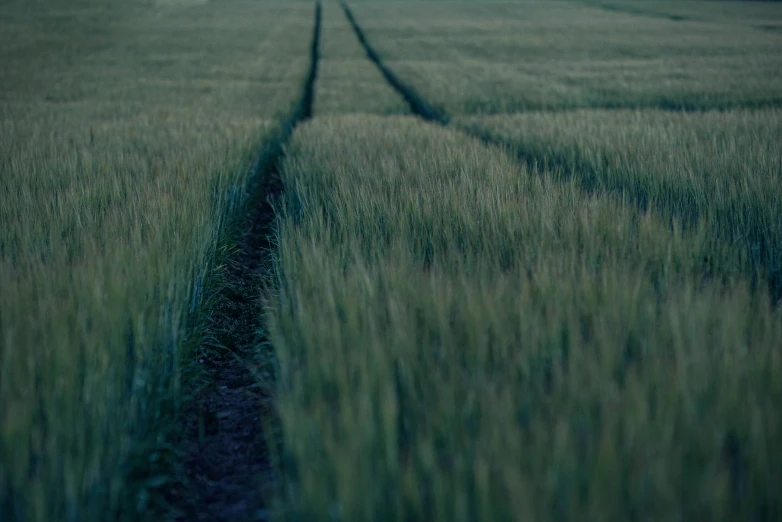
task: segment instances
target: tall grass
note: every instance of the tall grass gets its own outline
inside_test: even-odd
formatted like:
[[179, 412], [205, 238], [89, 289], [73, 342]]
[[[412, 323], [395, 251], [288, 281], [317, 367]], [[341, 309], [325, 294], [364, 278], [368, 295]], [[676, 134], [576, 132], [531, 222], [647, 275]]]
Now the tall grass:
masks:
[[[2, 8], [10, 26], [36, 32], [17, 42], [15, 33], [3, 33], [3, 43], [16, 44], [24, 55], [2, 54], [7, 67], [0, 107], [0, 223], [0, 483], [0, 519], [32, 521], [133, 519], [144, 507], [146, 485], [127, 482], [136, 457], [155, 445], [177, 397], [181, 365], [188, 356], [192, 320], [219, 258], [214, 249], [231, 216], [243, 202], [249, 167], [263, 141], [276, 139], [279, 119], [296, 103], [307, 68], [311, 7], [248, 2], [177, 6], [80, 4], [78, 10], [59, 3], [38, 4], [36, 10]], [[155, 462], [143, 462], [142, 467], [154, 470]]]
[[587, 197], [576, 181], [531, 172], [507, 154], [452, 131], [405, 118], [361, 117], [317, 119], [296, 132], [283, 167], [287, 193], [279, 224], [278, 295], [269, 303], [272, 337], [280, 362], [279, 409], [284, 437], [280, 507], [288, 519], [387, 520], [728, 520], [779, 517], [781, 507], [774, 488], [782, 477], [782, 428], [775, 406], [782, 397], [782, 320], [763, 289], [752, 291], [748, 277], [719, 262], [707, 274], [702, 258], [731, 259], [728, 245], [715, 252], [707, 228], [673, 229], [656, 217], [600, 193]]
[[315, 114], [363, 113], [396, 114], [408, 112], [408, 108], [404, 101], [385, 81], [383, 77], [373, 64], [366, 59], [363, 49], [357, 40], [338, 3], [334, 0], [323, 3], [323, 30], [320, 51], [319, 71], [314, 110]]
[[[599, 9], [577, 2], [521, 2], [489, 4], [478, 2], [411, 2], [351, 3], [354, 13], [372, 46], [395, 73], [446, 114], [497, 114], [530, 110], [557, 110], [582, 107], [635, 108], [649, 107], [678, 110], [779, 106], [782, 81], [781, 32], [756, 30], [738, 11], [728, 22], [678, 21]], [[719, 2], [697, 1], [691, 9], [711, 12]]]
[[[776, 300], [782, 297], [782, 142], [782, 111], [769, 109], [761, 111], [733, 111], [696, 114], [673, 114], [656, 111], [577, 111], [565, 113], [530, 113], [506, 117], [468, 118], [459, 122], [476, 132], [501, 140], [528, 159], [553, 168], [564, 177], [574, 177], [588, 189], [615, 193], [618, 198], [627, 200], [686, 226], [694, 224], [708, 229], [715, 249], [729, 245], [736, 270], [743, 270], [746, 276], [757, 273], [763, 284], [768, 283]], [[710, 256], [703, 261], [707, 267], [713, 263]]]
[[776, 2], [760, 0], [711, 0], [705, 6], [702, 0], [683, 1], [679, 0], [585, 0], [585, 3], [604, 8], [624, 11], [642, 16], [665, 17], [675, 20], [695, 20], [729, 24], [733, 25], [738, 22], [760, 30], [782, 30], [782, 10]]

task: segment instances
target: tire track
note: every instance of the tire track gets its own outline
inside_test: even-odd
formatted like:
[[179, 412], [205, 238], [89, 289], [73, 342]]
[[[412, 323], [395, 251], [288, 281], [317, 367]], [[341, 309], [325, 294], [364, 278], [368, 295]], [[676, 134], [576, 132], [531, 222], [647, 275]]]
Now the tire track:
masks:
[[267, 440], [275, 440], [278, 429], [273, 403], [275, 357], [263, 332], [262, 293], [265, 281], [270, 274], [274, 217], [273, 201], [282, 193], [283, 185], [277, 168], [284, 155], [284, 147], [298, 124], [311, 118], [318, 64], [321, 27], [321, 5], [318, 1], [315, 10], [309, 69], [300, 100], [282, 126], [278, 140], [264, 145], [249, 174], [250, 186], [244, 214], [238, 221], [230, 245], [235, 248], [224, 264], [226, 268], [210, 297], [197, 354], [193, 396], [185, 404], [179, 420], [181, 429], [181, 459], [176, 466], [179, 477], [164, 494], [170, 508], [165, 520], [185, 520], [224, 521], [263, 520], [269, 517], [266, 500], [274, 490], [276, 482]]
[[448, 118], [442, 113], [428, 103], [389, 69], [384, 63], [377, 52], [369, 44], [362, 30], [356, 21], [349, 7], [345, 2], [340, 2], [346, 16], [369, 60], [373, 62], [383, 75], [387, 81], [404, 99], [410, 107], [412, 113], [428, 121], [444, 125], [448, 125]]
[[678, 22], [685, 21], [703, 21], [703, 20], [681, 15], [650, 11], [628, 6], [604, 3], [596, 3], [585, 1], [583, 4], [589, 7], [600, 9], [609, 12], [650, 18], [654, 18]]
[[[543, 169], [553, 169], [559, 171], [564, 178], [576, 179], [587, 194], [593, 195], [619, 191], [632, 204], [641, 209], [649, 208], [649, 194], [645, 191], [624, 190], [628, 187], [606, 187], [600, 184], [597, 173], [587, 169], [576, 172], [566, 158], [553, 156], [541, 157], [489, 131], [472, 126], [461, 124], [449, 125], [448, 117], [437, 110], [400, 79], [385, 64], [380, 56], [371, 46], [346, 2], [342, 1], [342, 7], [368, 57], [381, 71], [391, 86], [399, 92], [409, 104], [413, 113], [428, 122], [455, 129], [489, 146], [497, 147], [510, 153], [520, 161], [528, 164], [533, 172], [539, 172]], [[761, 241], [747, 245], [747, 253], [752, 261], [754, 267], [762, 268], [767, 274], [764, 282], [751, 278], [752, 284], [766, 285], [772, 302], [776, 305], [782, 304], [782, 269], [774, 264], [773, 256], [769, 252], [770, 246]], [[682, 216], [675, 213], [667, 215], [664, 209], [658, 209], [657, 215], [671, 224]], [[697, 221], [700, 216], [695, 216], [692, 221]], [[684, 225], [694, 224], [689, 222]]]
[[[608, 12], [670, 21], [675, 22], [693, 22], [711, 24], [719, 24], [720, 21], [704, 17], [700, 17], [655, 11], [651, 11], [641, 8], [611, 3], [597, 3], [587, 0], [581, 0], [579, 3], [587, 7], [598, 9]], [[782, 26], [774, 25], [768, 25], [748, 24], [743, 26], [744, 28], [762, 31], [768, 31], [777, 32], [782, 31]], [[769, 106], [776, 107], [780, 105], [775, 102], [771, 102]], [[689, 110], [684, 107], [679, 110]], [[688, 109], [694, 111], [699, 109]]]

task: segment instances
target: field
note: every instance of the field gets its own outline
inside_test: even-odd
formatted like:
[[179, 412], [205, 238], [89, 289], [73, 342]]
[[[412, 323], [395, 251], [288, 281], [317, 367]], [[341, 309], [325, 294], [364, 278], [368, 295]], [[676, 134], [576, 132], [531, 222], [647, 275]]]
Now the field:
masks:
[[[777, 51], [782, 43], [782, 33], [759, 30], [740, 22], [722, 23], [671, 20], [597, 8], [588, 3], [533, 1], [488, 6], [484, 2], [456, 4], [432, 1], [408, 10], [397, 3], [357, 3], [351, 8], [367, 36], [388, 66], [432, 103], [448, 114], [489, 114], [536, 110], [558, 110], [574, 108], [625, 108], [710, 109], [775, 106], [781, 102], [779, 86], [782, 81], [782, 58]], [[728, 2], [686, 2], [681, 3], [709, 13], [711, 3], [720, 6]], [[779, 8], [760, 6], [771, 22], [780, 20]], [[741, 12], [754, 11], [755, 4], [739, 1]]]
[[131, 2], [109, 6], [93, 1], [42, 0], [34, 5], [15, 0], [0, 6], [0, 176], [0, 519], [16, 521], [97, 520], [779, 520], [782, 506], [774, 485], [782, 481], [782, 203], [782, 5], [766, 2], [621, 0], [374, 2], [286, 2], [240, 0]]
[[380, 73], [366, 57], [339, 5], [335, 1], [324, 4], [323, 21], [324, 27], [320, 47], [319, 76], [313, 110], [318, 115], [326, 115], [353, 112], [387, 114], [402, 114], [408, 112], [408, 107], [404, 101], [386, 82]]
[[307, 68], [309, 42], [294, 35], [311, 30], [312, 8], [238, 2], [225, 11], [210, 3], [201, 6], [131, 5], [116, 9], [86, 3], [77, 8], [55, 3], [43, 14], [3, 4], [3, 23], [18, 32], [2, 30], [4, 71], [0, 119], [2, 187], [0, 210], [0, 328], [3, 334], [0, 361], [0, 488], [4, 520], [109, 520], [127, 501], [123, 476], [130, 454], [155, 444], [157, 425], [179, 387], [179, 376], [192, 328], [188, 326], [201, 301], [206, 280], [215, 267], [215, 250], [230, 215], [241, 204], [249, 169], [260, 143], [275, 139], [284, 116], [296, 102]]

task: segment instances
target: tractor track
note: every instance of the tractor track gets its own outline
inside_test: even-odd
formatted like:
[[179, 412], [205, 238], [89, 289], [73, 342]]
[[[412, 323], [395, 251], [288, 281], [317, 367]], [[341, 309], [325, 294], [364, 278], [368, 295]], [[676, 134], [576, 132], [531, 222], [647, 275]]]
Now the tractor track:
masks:
[[210, 299], [197, 356], [200, 376], [194, 384], [193, 398], [185, 403], [179, 420], [182, 454], [178, 467], [182, 478], [165, 493], [170, 509], [164, 519], [175, 521], [227, 521], [264, 520], [269, 518], [268, 500], [277, 485], [268, 441], [277, 439], [274, 405], [274, 355], [264, 334], [262, 292], [272, 267], [274, 214], [273, 203], [284, 189], [278, 169], [284, 154], [284, 148], [297, 125], [312, 117], [314, 90], [318, 67], [321, 26], [321, 3], [316, 2], [309, 69], [300, 100], [283, 125], [278, 140], [263, 146], [249, 174], [250, 186], [244, 213], [238, 223], [233, 252], [225, 262], [226, 267]]
[[659, 12], [649, 11], [632, 7], [614, 4], [604, 3], [595, 3], [587, 1], [588, 2], [582, 2], [588, 7], [596, 8], [605, 11], [613, 13], [619, 13], [629, 15], [666, 20], [675, 22], [688, 21], [703, 21], [697, 19], [681, 15], [663, 13]]
[[345, 2], [341, 2], [342, 8], [361, 45], [370, 61], [378, 68], [388, 83], [400, 94], [410, 107], [412, 113], [427, 121], [437, 123], [444, 126], [448, 124], [448, 118], [442, 113], [428, 103], [389, 69], [385, 64], [379, 55], [370, 45], [363, 31], [355, 19], [352, 12], [349, 7]]

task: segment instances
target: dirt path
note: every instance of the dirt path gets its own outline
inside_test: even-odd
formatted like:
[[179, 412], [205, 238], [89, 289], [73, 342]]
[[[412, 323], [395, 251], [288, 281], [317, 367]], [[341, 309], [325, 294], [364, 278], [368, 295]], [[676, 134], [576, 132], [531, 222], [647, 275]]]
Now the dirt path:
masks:
[[313, 96], [319, 53], [321, 8], [318, 2], [315, 12], [310, 69], [299, 105], [290, 117], [278, 142], [265, 145], [250, 175], [259, 183], [252, 189], [247, 205], [248, 212], [241, 221], [235, 250], [228, 260], [218, 289], [212, 297], [198, 360], [204, 370], [194, 383], [198, 388], [186, 407], [181, 420], [184, 481], [169, 496], [175, 511], [168, 520], [243, 521], [268, 519], [266, 500], [275, 484], [265, 432], [273, 421], [272, 389], [273, 385], [273, 353], [262, 348], [267, 345], [262, 323], [262, 299], [263, 283], [270, 271], [274, 214], [271, 202], [283, 191], [277, 167], [283, 155], [283, 148], [297, 124], [311, 117]]

